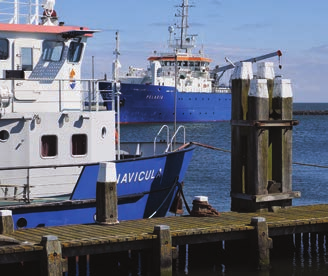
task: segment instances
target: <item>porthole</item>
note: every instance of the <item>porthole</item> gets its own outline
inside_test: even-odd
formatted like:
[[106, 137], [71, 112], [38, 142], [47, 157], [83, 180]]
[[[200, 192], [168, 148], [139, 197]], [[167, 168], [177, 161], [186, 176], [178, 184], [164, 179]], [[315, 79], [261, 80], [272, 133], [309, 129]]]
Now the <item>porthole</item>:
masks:
[[103, 127], [101, 131], [101, 135], [103, 139], [106, 135], [107, 133], [107, 131], [106, 127]]
[[25, 228], [27, 225], [27, 221], [26, 219], [22, 217], [23, 218], [19, 218], [16, 223], [17, 228], [22, 229], [20, 228]]
[[2, 142], [6, 142], [9, 138], [10, 135], [8, 131], [6, 130], [1, 130], [0, 133], [0, 141]]

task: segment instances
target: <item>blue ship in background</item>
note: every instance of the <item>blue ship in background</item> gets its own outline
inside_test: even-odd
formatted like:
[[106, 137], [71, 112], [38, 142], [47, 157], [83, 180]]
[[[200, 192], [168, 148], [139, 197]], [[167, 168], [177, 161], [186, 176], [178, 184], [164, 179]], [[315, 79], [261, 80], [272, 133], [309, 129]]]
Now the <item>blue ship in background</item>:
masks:
[[[205, 56], [201, 49], [196, 55], [192, 51], [196, 46], [196, 35], [190, 35], [187, 33], [188, 27], [188, 13], [189, 5], [187, 0], [183, 0], [177, 16], [181, 17], [181, 22], [177, 27], [181, 32], [176, 39], [173, 35], [175, 31], [173, 26], [169, 27], [170, 38], [168, 43], [171, 50], [170, 52], [160, 53], [154, 52], [154, 55], [148, 58], [150, 68], [144, 69], [129, 67], [129, 72], [123, 76], [119, 75], [118, 69], [119, 67], [117, 58], [113, 66], [113, 79], [119, 79], [121, 96], [120, 105], [120, 123], [159, 123], [217, 121], [230, 120], [231, 112], [231, 93], [230, 88], [224, 85], [219, 85], [218, 71], [210, 70], [211, 59]], [[104, 90], [102, 94], [105, 101], [109, 98], [105, 95], [106, 85], [102, 85], [99, 90]], [[118, 44], [115, 52], [119, 56]], [[111, 104], [107, 104], [108, 109], [112, 108]], [[116, 41], [120, 41], [117, 36]]]
[[[120, 65], [118, 58], [120, 54], [118, 42], [119, 38], [117, 32], [116, 41], [115, 60], [113, 64], [113, 79], [120, 82], [119, 92], [121, 92], [119, 121], [123, 124], [130, 123], [138, 123], [209, 122], [231, 120], [231, 99], [230, 78], [222, 83], [222, 78], [226, 71], [235, 67], [237, 63], [232, 62], [226, 58], [229, 64], [221, 67], [209, 68], [212, 60], [205, 55], [201, 48], [196, 55], [193, 50], [196, 46], [196, 35], [188, 35], [188, 13], [190, 6], [187, 0], [183, 0], [176, 15], [181, 18], [181, 22], [175, 27], [181, 31], [175, 36], [175, 29], [172, 25], [168, 29], [170, 35], [168, 45], [171, 51], [160, 53], [154, 50], [154, 55], [148, 58], [149, 67], [145, 69], [131, 66], [125, 75], [120, 75], [119, 71]], [[113, 108], [109, 100], [111, 95], [105, 90], [112, 90], [104, 83], [99, 85], [104, 100], [109, 111]], [[254, 62], [281, 54], [280, 50], [273, 53], [244, 61]]]
[[[166, 122], [171, 123], [175, 120], [180, 123], [191, 122], [222, 121], [230, 120], [231, 114], [231, 93], [212, 93], [192, 92], [174, 93], [174, 87], [153, 85], [121, 83], [120, 88], [121, 95], [120, 106], [120, 123], [161, 123]], [[108, 89], [111, 90], [111, 83], [102, 82], [100, 86], [104, 100], [109, 99], [104, 90]], [[176, 101], [176, 119], [175, 116], [175, 99]]]

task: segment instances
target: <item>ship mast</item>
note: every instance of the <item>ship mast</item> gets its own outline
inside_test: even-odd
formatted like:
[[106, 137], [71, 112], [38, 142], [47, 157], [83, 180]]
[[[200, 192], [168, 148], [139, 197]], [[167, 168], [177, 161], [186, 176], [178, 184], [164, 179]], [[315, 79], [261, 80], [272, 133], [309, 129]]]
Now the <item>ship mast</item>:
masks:
[[180, 44], [180, 48], [183, 49], [183, 44], [186, 39], [187, 35], [188, 23], [188, 0], [183, 0], [182, 6], [181, 23], [181, 33]]
[[180, 30], [180, 38], [175, 40], [175, 44], [172, 44], [171, 47], [179, 52], [184, 52], [189, 54], [191, 53], [191, 49], [195, 47], [195, 36], [197, 35], [189, 35], [187, 31], [189, 27], [188, 22], [189, 14], [189, 8], [194, 6], [190, 5], [188, 0], [183, 0], [181, 5], [176, 6], [180, 8], [179, 12], [175, 15], [177, 17], [181, 17], [181, 20], [180, 25], [175, 26]]

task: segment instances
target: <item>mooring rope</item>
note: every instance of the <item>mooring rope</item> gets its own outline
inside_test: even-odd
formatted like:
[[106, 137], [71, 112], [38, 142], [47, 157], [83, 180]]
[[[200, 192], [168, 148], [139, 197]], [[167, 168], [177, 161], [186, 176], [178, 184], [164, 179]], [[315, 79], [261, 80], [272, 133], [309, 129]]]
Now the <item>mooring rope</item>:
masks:
[[[198, 146], [210, 149], [224, 152], [231, 153], [231, 151], [229, 150], [224, 149], [215, 147], [213, 146], [208, 145], [196, 142], [191, 142], [188, 144], [193, 144]], [[328, 166], [313, 164], [303, 163], [297, 162], [293, 162], [294, 165], [307, 166], [315, 167], [320, 168], [328, 168]]]
[[230, 153], [232, 151], [224, 149], [215, 147], [213, 146], [208, 145], [196, 142], [190, 142], [190, 144], [192, 144], [206, 148], [214, 150], [216, 150]]
[[308, 166], [322, 168], [328, 168], [328, 166], [319, 165], [313, 164], [309, 164], [297, 162], [293, 162], [293, 164], [304, 166]]
[[189, 206], [185, 198], [182, 185], [181, 184], [180, 182], [178, 185], [179, 191], [178, 189], [178, 193], [180, 190], [181, 195], [183, 200], [188, 213], [189, 213], [190, 216], [191, 212], [191, 211]]
[[176, 177], [174, 183], [174, 184], [169, 192], [165, 198], [157, 209], [157, 210], [152, 213], [148, 218], [152, 218], [160, 209], [166, 201], [171, 193], [173, 192], [174, 188], [178, 186], [179, 187], [178, 177]]

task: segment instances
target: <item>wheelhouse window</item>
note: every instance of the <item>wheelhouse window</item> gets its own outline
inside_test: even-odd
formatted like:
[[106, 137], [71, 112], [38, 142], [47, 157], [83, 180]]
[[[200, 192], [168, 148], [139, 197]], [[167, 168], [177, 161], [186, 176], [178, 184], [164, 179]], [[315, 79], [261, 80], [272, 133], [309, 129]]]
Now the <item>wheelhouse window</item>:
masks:
[[45, 135], [41, 137], [41, 156], [44, 157], [53, 157], [57, 156], [58, 152], [58, 140], [57, 136], [53, 135]]
[[22, 70], [27, 71], [32, 71], [33, 69], [33, 53], [32, 48], [23, 48], [21, 49], [22, 65]]
[[64, 48], [64, 44], [63, 42], [55, 41], [44, 41], [43, 44], [42, 59], [45, 61], [60, 61], [61, 59]]
[[83, 43], [72, 41], [70, 44], [68, 52], [68, 61], [71, 62], [78, 62], [82, 59], [81, 58], [83, 47], [84, 46]]
[[86, 155], [87, 153], [87, 135], [83, 134], [74, 134], [76, 135], [72, 135], [72, 154], [73, 156], [77, 156]]
[[7, 39], [4, 39], [0, 38], [0, 60], [4, 60], [8, 59], [9, 55], [9, 43]]

